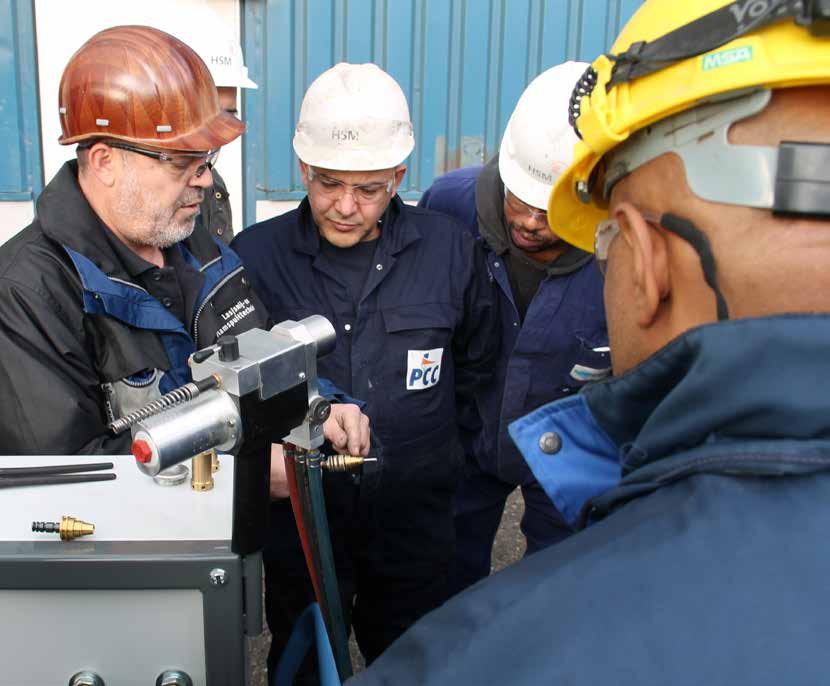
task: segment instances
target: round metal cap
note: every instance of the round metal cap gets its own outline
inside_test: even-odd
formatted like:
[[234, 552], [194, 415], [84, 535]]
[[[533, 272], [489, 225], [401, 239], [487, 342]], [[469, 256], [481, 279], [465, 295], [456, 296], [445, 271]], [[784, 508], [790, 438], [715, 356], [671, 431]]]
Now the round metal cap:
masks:
[[189, 471], [188, 467], [181, 463], [163, 470], [152, 478], [158, 484], [162, 486], [175, 486], [186, 482], [189, 476]]
[[191, 678], [187, 673], [180, 670], [172, 669], [174, 670], [167, 670], [159, 675], [156, 681], [156, 686], [193, 686], [193, 682]]
[[69, 681], [69, 686], [105, 686], [103, 679], [95, 673], [90, 671], [81, 671], [72, 676]]

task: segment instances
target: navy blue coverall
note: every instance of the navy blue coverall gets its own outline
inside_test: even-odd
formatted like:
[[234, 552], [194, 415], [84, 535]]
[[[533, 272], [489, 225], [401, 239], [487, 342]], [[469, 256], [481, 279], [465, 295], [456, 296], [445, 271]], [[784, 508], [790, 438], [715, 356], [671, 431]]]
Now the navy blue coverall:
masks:
[[468, 472], [455, 500], [457, 548], [452, 585], [456, 593], [490, 573], [492, 543], [499, 525], [507, 496], [517, 486], [521, 486], [526, 509], [520, 526], [527, 540], [528, 554], [566, 538], [572, 530], [538, 484], [507, 434], [507, 424], [543, 404], [576, 392], [587, 382], [606, 376], [610, 367], [600, 273], [590, 255], [572, 248], [549, 265], [522, 322], [507, 273], [506, 253], [511, 249], [503, 211], [504, 193], [496, 156], [487, 166], [458, 169], [438, 178], [423, 196], [419, 205], [450, 214], [463, 222], [474, 236], [480, 237], [486, 248], [487, 268], [498, 286], [501, 317], [501, 350], [493, 381], [481, 399], [483, 427], [465, 446]]
[[[452, 499], [459, 480], [462, 461], [455, 396], [465, 408], [491, 377], [498, 346], [498, 320], [494, 290], [484, 269], [482, 248], [453, 218], [405, 205], [396, 195], [381, 220], [381, 232], [357, 307], [337, 263], [321, 249], [319, 235], [306, 198], [298, 209], [246, 229], [233, 242], [255, 289], [275, 322], [320, 314], [332, 321], [338, 336], [335, 350], [319, 360], [319, 372], [352, 397], [363, 401], [373, 429], [373, 448], [381, 460], [379, 469], [356, 484], [349, 475], [327, 474], [324, 487], [341, 592], [360, 647], [368, 662], [374, 659], [415, 620], [444, 601], [454, 546]], [[273, 637], [270, 665], [279, 656], [295, 619], [313, 597], [288, 500], [272, 504], [272, 543], [266, 551], [267, 613]]]

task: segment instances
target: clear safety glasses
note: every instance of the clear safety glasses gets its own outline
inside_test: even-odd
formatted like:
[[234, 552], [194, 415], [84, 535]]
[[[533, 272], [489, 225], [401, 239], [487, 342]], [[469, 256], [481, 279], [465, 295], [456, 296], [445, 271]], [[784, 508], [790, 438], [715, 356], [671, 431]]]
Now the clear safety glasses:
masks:
[[[186, 176], [190, 178], [199, 178], [206, 170], [213, 169], [218, 158], [220, 150], [219, 148], [205, 152], [177, 152], [171, 153], [146, 149], [119, 141], [105, 141], [109, 146], [153, 158], [168, 164], [181, 176]], [[202, 160], [194, 167], [197, 160]]]
[[392, 191], [395, 181], [394, 177], [385, 182], [380, 182], [364, 184], [348, 184], [323, 174], [309, 166], [307, 170], [307, 176], [309, 183], [313, 183], [322, 195], [332, 200], [340, 199], [346, 193], [350, 194], [357, 204], [373, 204], [381, 201]]
[[533, 220], [540, 221], [547, 224], [547, 214], [546, 210], [542, 210], [529, 205], [510, 192], [505, 184], [504, 191], [505, 202], [511, 210], [517, 214], [525, 214], [530, 216]]

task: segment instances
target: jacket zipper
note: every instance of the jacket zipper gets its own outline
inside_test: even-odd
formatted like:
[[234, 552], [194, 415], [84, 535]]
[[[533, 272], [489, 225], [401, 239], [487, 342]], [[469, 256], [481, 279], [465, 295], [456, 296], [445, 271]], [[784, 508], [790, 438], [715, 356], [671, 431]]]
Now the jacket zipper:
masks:
[[231, 279], [238, 274], [243, 271], [243, 267], [239, 266], [216, 284], [206, 296], [198, 308], [193, 318], [192, 335], [193, 341], [196, 346], [198, 346], [198, 328], [199, 318], [203, 310], [210, 301], [213, 296]]

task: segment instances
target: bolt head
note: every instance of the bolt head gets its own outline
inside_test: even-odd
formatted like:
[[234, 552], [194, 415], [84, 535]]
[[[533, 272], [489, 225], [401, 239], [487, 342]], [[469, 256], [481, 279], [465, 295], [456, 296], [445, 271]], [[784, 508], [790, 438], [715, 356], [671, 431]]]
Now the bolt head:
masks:
[[547, 454], [555, 454], [559, 452], [562, 446], [561, 436], [554, 432], [544, 432], [539, 440], [539, 446], [542, 451]]
[[81, 671], [72, 676], [69, 681], [69, 686], [104, 686], [104, 682], [102, 678], [95, 673], [90, 671]]
[[178, 670], [167, 670], [159, 675], [156, 681], [156, 686], [193, 686], [193, 682], [190, 676], [185, 672]]
[[578, 181], [576, 184], [576, 194], [580, 201], [585, 204], [589, 204], [592, 202], [592, 198], [589, 185], [586, 181]]
[[219, 587], [224, 586], [227, 582], [227, 573], [224, 569], [220, 568], [215, 568], [210, 571], [209, 576], [210, 582], [212, 586]]

